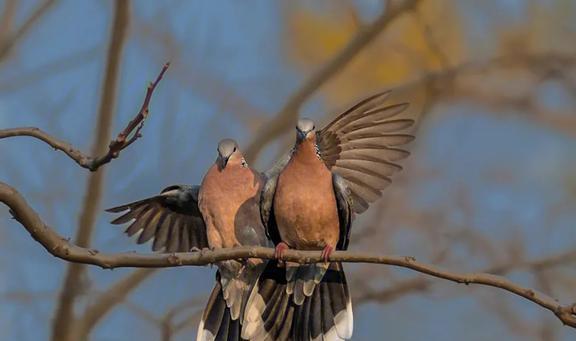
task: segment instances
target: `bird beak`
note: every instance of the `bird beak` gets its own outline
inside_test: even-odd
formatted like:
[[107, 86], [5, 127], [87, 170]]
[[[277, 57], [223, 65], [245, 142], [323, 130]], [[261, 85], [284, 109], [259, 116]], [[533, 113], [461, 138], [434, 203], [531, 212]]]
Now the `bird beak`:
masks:
[[302, 141], [306, 138], [307, 134], [307, 133], [304, 132], [299, 129], [297, 129], [297, 137], [298, 141]]
[[220, 170], [222, 170], [226, 167], [229, 160], [229, 157], [227, 157], [219, 156], [219, 160]]

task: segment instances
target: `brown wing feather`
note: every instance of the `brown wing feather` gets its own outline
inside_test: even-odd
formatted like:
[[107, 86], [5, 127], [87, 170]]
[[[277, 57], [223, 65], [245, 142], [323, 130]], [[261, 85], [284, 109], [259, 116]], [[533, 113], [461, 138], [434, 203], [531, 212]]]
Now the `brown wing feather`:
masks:
[[414, 120], [398, 116], [406, 111], [408, 103], [386, 104], [391, 92], [384, 92], [370, 97], [358, 103], [339, 116], [317, 133], [317, 141], [321, 157], [329, 168], [344, 179], [350, 187], [353, 209], [357, 213], [361, 213], [367, 209], [370, 203], [378, 199], [382, 191], [391, 181], [390, 177], [403, 168], [395, 162], [407, 157], [410, 153], [400, 147], [410, 142], [415, 138], [407, 132], [414, 126]]
[[194, 248], [202, 249], [208, 247], [205, 225], [198, 207], [198, 186], [170, 186], [162, 191], [160, 195], [113, 208], [107, 209], [108, 212], [117, 213], [124, 212], [121, 216], [113, 220], [111, 224], [122, 224], [131, 222], [125, 232], [130, 236], [140, 233], [136, 242], [140, 244], [153, 240], [152, 250], [156, 251], [163, 250], [167, 252], [186, 252]]

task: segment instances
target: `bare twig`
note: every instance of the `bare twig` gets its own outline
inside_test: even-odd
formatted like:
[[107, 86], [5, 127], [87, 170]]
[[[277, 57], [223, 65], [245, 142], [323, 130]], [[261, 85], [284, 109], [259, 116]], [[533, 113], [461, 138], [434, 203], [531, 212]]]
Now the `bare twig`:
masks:
[[331, 60], [327, 62], [302, 85], [288, 100], [276, 116], [269, 122], [263, 125], [259, 132], [245, 151], [244, 155], [246, 155], [249, 162], [255, 160], [257, 156], [264, 146], [273, 139], [292, 128], [298, 116], [298, 111], [301, 106], [311, 95], [349, 63], [360, 52], [367, 46], [390, 24], [397, 18], [406, 12], [412, 10], [418, 4], [419, 0], [406, 0], [397, 6], [391, 6], [384, 11], [374, 22], [362, 30], [336, 55]]
[[[225, 260], [251, 258], [274, 259], [274, 249], [261, 247], [242, 247], [229, 249], [203, 250], [199, 252], [162, 254], [114, 253], [100, 253], [95, 250], [74, 245], [59, 235], [44, 223], [33, 209], [29, 207], [23, 197], [13, 188], [6, 184], [0, 182], [0, 201], [6, 204], [10, 209], [13, 215], [44, 248], [54, 256], [68, 261], [96, 265], [104, 268], [127, 267], [173, 267], [191, 265], [206, 265]], [[410, 269], [434, 277], [465, 284], [476, 284], [499, 288], [520, 296], [554, 313], [564, 324], [576, 328], [576, 305], [562, 305], [556, 300], [544, 294], [528, 288], [523, 287], [501, 276], [485, 273], [458, 273], [449, 271], [433, 265], [419, 262], [412, 257], [392, 256], [377, 256], [368, 254], [345, 251], [335, 251], [329, 259], [338, 262], [365, 263], [390, 265]], [[323, 262], [321, 251], [302, 251], [290, 250], [286, 252], [285, 260], [300, 263]]]
[[[145, 98], [140, 110], [136, 116], [117, 137], [117, 138], [110, 143], [109, 152], [111, 158], [116, 158], [121, 150], [127, 147], [139, 138], [141, 137], [141, 130], [143, 127], [145, 120], [149, 114], [149, 104], [154, 91], [170, 64], [171, 63], [165, 63], [161, 71], [154, 82], [150, 83], [147, 89]], [[136, 130], [132, 135], [135, 128]]]
[[94, 172], [103, 165], [108, 163], [113, 159], [118, 157], [120, 152], [131, 144], [137, 139], [141, 137], [141, 130], [149, 112], [149, 104], [153, 93], [157, 85], [168, 68], [170, 63], [166, 63], [157, 77], [155, 81], [148, 86], [145, 98], [140, 110], [136, 115], [109, 145], [108, 151], [104, 155], [97, 157], [93, 157], [86, 155], [68, 143], [58, 139], [35, 127], [23, 127], [0, 130], [0, 139], [4, 138], [20, 136], [27, 136], [36, 138], [46, 143], [55, 149], [63, 152], [80, 166]]

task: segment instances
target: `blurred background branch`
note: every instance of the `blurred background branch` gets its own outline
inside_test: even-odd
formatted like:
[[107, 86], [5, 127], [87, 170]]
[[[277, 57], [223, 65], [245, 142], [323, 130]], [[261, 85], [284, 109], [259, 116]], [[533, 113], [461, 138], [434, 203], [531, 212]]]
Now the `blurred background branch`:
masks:
[[398, 17], [415, 8], [419, 0], [406, 0], [397, 5], [393, 5], [383, 10], [382, 14], [370, 25], [360, 30], [352, 40], [338, 53], [320, 67], [317, 72], [313, 73], [308, 80], [301, 85], [298, 89], [287, 101], [276, 115], [273, 120], [262, 125], [262, 128], [256, 133], [256, 137], [246, 148], [244, 154], [249, 162], [254, 161], [261, 150], [269, 142], [283, 133], [290, 131], [296, 122], [300, 108], [311, 95], [340, 71], [360, 52], [369, 44], [389, 25]]
[[43, 1], [35, 8], [30, 16], [18, 27], [13, 27], [15, 13], [19, 0], [6, 0], [4, 5], [3, 14], [0, 20], [0, 63], [7, 57], [14, 47], [36, 24], [57, 2], [57, 0], [47, 0]]

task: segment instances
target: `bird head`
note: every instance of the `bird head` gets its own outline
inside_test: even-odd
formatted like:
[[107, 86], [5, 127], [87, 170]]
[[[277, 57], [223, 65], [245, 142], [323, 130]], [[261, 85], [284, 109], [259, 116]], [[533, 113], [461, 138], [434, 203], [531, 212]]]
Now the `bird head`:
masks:
[[239, 156], [240, 161], [242, 158], [236, 141], [232, 139], [222, 139], [218, 144], [218, 149], [217, 147], [218, 155], [217, 162], [220, 170], [223, 170], [227, 165], [230, 159], [236, 159], [236, 156]]
[[297, 134], [297, 142], [299, 143], [305, 140], [310, 140], [314, 138], [316, 133], [315, 126], [315, 122], [310, 119], [306, 118], [303, 118], [299, 119], [296, 126]]

